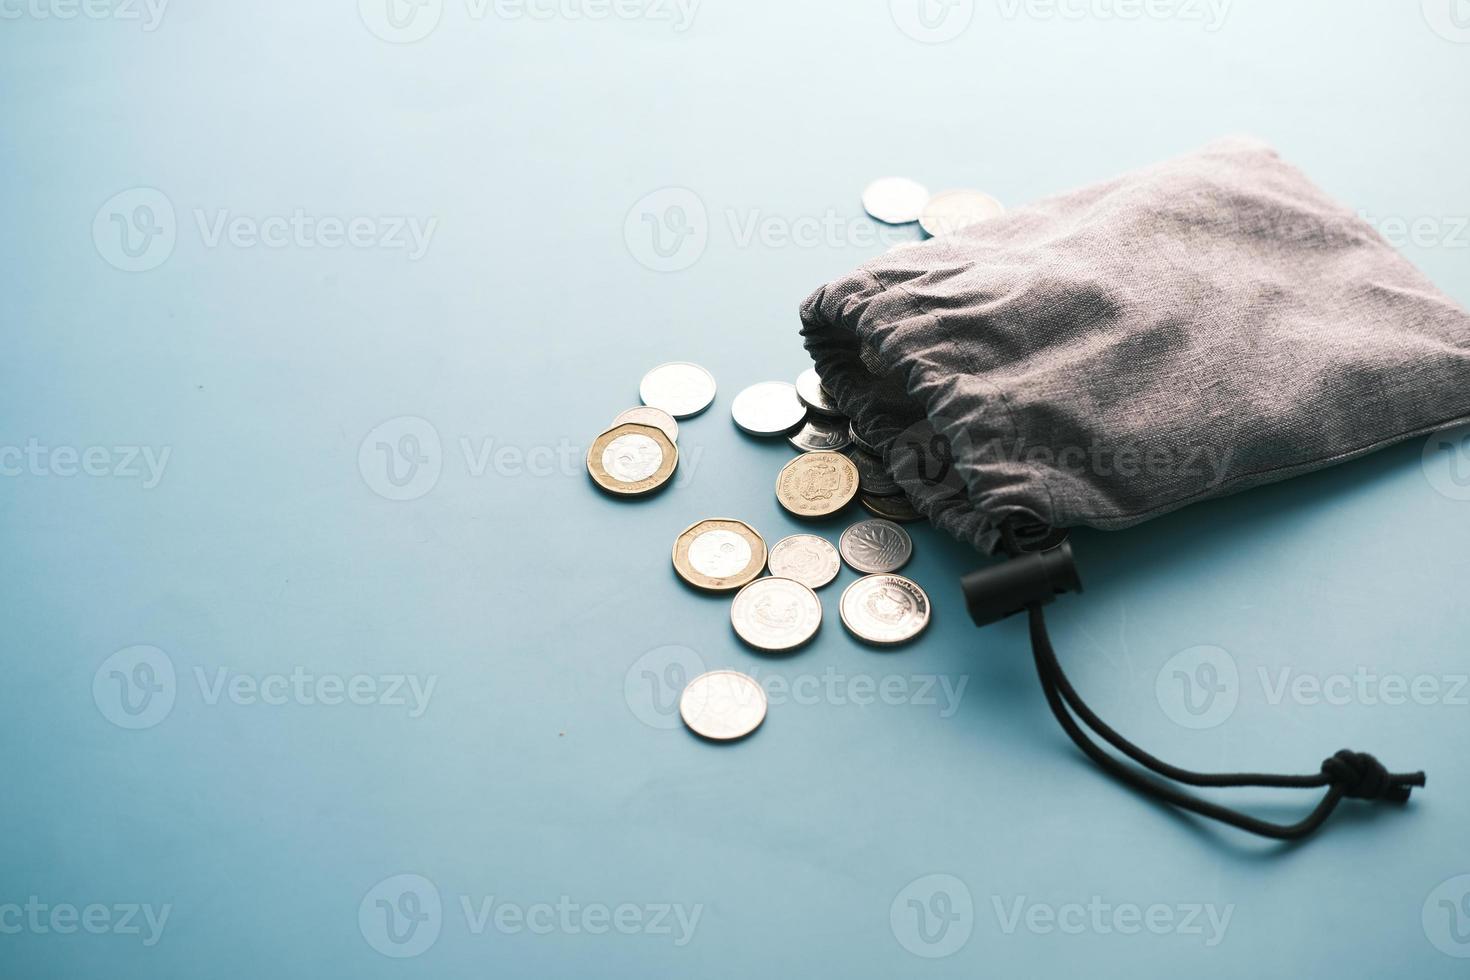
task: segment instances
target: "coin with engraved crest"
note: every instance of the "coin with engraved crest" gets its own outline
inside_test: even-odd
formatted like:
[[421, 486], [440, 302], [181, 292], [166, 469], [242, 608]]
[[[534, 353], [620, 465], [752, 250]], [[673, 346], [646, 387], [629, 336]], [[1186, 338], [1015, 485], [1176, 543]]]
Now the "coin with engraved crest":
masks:
[[699, 522], [684, 531], [676, 541], [673, 553], [673, 564], [680, 577], [694, 587], [711, 592], [735, 592], [760, 576], [766, 566], [767, 548], [762, 538], [753, 528], [741, 521], [724, 519], [712, 519]]
[[811, 415], [803, 425], [788, 437], [788, 442], [795, 448], [804, 452], [828, 451], [833, 452], [841, 451], [851, 446], [850, 425], [846, 419], [838, 420], [815, 415]]
[[897, 645], [914, 639], [928, 627], [931, 615], [929, 598], [922, 588], [910, 580], [899, 575], [881, 574], [865, 577], [850, 585], [840, 600], [841, 618], [847, 629], [860, 640], [877, 645]]
[[783, 539], [770, 548], [769, 571], [773, 576], [795, 580], [812, 589], [820, 589], [834, 581], [841, 571], [841, 559], [836, 548], [824, 538], [809, 534], [798, 534]]
[[634, 423], [653, 426], [660, 429], [674, 443], [678, 443], [679, 429], [678, 422], [664, 410], [647, 406], [637, 406], [621, 413], [611, 422], [614, 427], [626, 423]]
[[817, 518], [829, 516], [840, 511], [854, 499], [858, 491], [858, 473], [856, 467], [846, 456], [831, 452], [813, 452], [798, 456], [782, 469], [777, 482], [777, 497], [781, 505], [793, 515], [804, 518]]
[[768, 652], [787, 652], [805, 645], [817, 634], [822, 621], [822, 604], [813, 591], [799, 582], [785, 578], [765, 577], [752, 582], [739, 592], [732, 603], [731, 617], [734, 630], [741, 639], [754, 648]]
[[654, 368], [645, 375], [640, 385], [640, 397], [645, 405], [660, 409], [677, 419], [689, 418], [705, 411], [714, 401], [717, 389], [714, 377], [704, 368], [688, 362], [671, 362]]
[[592, 479], [604, 490], [617, 496], [632, 497], [651, 493], [668, 483], [678, 465], [678, 451], [674, 443], [657, 427], [626, 422], [602, 433], [593, 443], [588, 452], [587, 466]]
[[767, 712], [767, 696], [756, 679], [735, 671], [721, 670], [707, 673], [693, 679], [682, 692], [679, 703], [680, 716], [690, 729], [704, 738], [720, 741], [729, 741], [745, 737], [761, 726]]
[[842, 556], [853, 569], [864, 574], [896, 573], [912, 559], [913, 547], [909, 534], [895, 523], [880, 518], [860, 522], [847, 529], [840, 539], [839, 548]]

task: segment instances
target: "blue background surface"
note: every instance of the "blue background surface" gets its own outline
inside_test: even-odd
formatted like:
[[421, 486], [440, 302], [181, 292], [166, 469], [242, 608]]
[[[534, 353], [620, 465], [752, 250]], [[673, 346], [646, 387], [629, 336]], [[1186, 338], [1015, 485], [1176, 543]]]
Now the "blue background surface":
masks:
[[[704, 0], [684, 30], [670, 20], [512, 16], [450, 0], [418, 11], [435, 30], [400, 44], [373, 3], [173, 2], [152, 31], [106, 6], [98, 18], [39, 17], [68, 8], [8, 6], [1, 26], [0, 445], [35, 455], [0, 478], [5, 806], [0, 808], [0, 974], [6, 977], [1033, 976], [1463, 976], [1470, 947], [1470, 864], [1464, 577], [1470, 563], [1468, 452], [1407, 444], [1337, 470], [1188, 510], [1126, 533], [1075, 535], [1089, 594], [1056, 606], [1054, 636], [1075, 681], [1102, 715], [1176, 764], [1305, 772], [1345, 745], [1430, 773], [1430, 787], [1401, 812], [1347, 805], [1320, 839], [1288, 849], [1182, 818], [1125, 793], [1082, 761], [1045, 711], [1020, 622], [974, 631], [956, 589], [977, 556], [924, 526], [909, 573], [934, 596], [937, 618], [922, 643], [892, 654], [856, 646], [836, 622], [837, 584], [822, 593], [828, 620], [818, 643], [789, 659], [755, 657], [729, 634], [726, 600], [691, 594], [668, 568], [673, 537], [700, 517], [743, 517], [772, 541], [797, 530], [770, 492], [789, 448], [742, 437], [728, 420], [735, 391], [803, 368], [795, 308], [810, 290], [914, 231], [875, 233], [857, 203], [867, 181], [889, 173], [986, 190], [1015, 206], [1240, 132], [1256, 133], [1373, 220], [1421, 223], [1404, 250], [1450, 295], [1470, 302], [1470, 137], [1460, 109], [1470, 62], [1451, 4], [1238, 0], [1213, 31], [1178, 3], [1134, 20], [1095, 4], [1073, 18], [996, 0], [954, 7], [939, 45], [906, 34], [886, 3]], [[671, 358], [703, 362], [722, 384], [714, 409], [685, 425], [679, 485], [646, 503], [620, 504], [593, 492], [580, 451], [635, 395], [644, 370]], [[670, 722], [671, 687], [690, 658], [776, 681], [765, 728], [735, 747], [708, 746]], [[221, 215], [253, 227], [298, 210], [393, 237], [392, 216], [435, 221], [427, 250], [211, 240]], [[385, 690], [394, 675], [435, 683], [427, 705], [325, 703], [290, 693], [277, 705], [215, 683], [296, 673]], [[1204, 645], [1236, 669], [1232, 710], [1200, 730], [1176, 723], [1171, 658]], [[1322, 681], [1359, 672], [1437, 685], [1425, 704], [1273, 695], [1283, 668]], [[131, 731], [120, 699], [139, 646], [154, 647], [155, 725]], [[1074, 917], [1072, 903], [1165, 908], [1172, 924], [1130, 935]], [[396, 491], [375, 445], [425, 433], [418, 482]], [[98, 936], [24, 918], [31, 898], [50, 907], [101, 905]], [[1310, 794], [1241, 791], [1228, 799], [1285, 818], [1307, 809]], [[156, 943], [118, 922], [128, 904], [170, 909]], [[132, 240], [148, 269], [130, 273], [115, 215], [174, 235]], [[546, 932], [466, 918], [464, 902], [530, 914]], [[659, 273], [644, 213], [689, 244]], [[1231, 915], [1222, 936], [1181, 921], [1195, 905]], [[659, 905], [700, 915], [691, 934], [653, 922]], [[631, 935], [583, 928], [622, 904]], [[391, 933], [378, 898], [425, 918]], [[125, 447], [170, 454], [156, 482]], [[533, 453], [478, 466], [485, 445]], [[897, 694], [859, 705], [870, 682]], [[576, 906], [553, 923], [535, 904]]]

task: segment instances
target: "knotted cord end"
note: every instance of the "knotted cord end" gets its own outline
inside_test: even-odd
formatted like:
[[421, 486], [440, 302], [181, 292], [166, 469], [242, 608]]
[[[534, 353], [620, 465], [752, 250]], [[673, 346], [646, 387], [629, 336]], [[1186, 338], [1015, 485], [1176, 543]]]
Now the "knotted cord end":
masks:
[[1410, 799], [1412, 788], [1426, 786], [1426, 776], [1424, 772], [1392, 774], [1372, 755], [1344, 749], [1324, 761], [1320, 769], [1331, 785], [1340, 788], [1347, 798], [1404, 803]]

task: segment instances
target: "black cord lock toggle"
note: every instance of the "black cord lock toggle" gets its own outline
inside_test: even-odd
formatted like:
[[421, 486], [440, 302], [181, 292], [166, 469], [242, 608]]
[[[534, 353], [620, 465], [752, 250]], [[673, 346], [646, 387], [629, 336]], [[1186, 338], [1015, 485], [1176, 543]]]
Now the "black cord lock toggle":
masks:
[[976, 571], [962, 580], [967, 606], [976, 625], [983, 627], [1024, 611], [1033, 606], [1050, 604], [1058, 595], [1083, 592], [1069, 541], [1045, 551], [1019, 555], [999, 564]]

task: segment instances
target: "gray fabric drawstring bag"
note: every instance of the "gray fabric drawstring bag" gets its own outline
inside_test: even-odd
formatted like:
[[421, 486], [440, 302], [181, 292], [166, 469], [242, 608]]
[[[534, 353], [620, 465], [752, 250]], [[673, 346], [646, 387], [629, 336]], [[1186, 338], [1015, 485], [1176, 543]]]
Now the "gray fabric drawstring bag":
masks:
[[[1229, 140], [1101, 184], [1047, 199], [944, 237], [892, 251], [815, 291], [801, 308], [804, 340], [827, 387], [921, 512], [941, 528], [989, 553], [1049, 555], [1048, 569], [1071, 563], [1053, 552], [1067, 527], [1125, 528], [1192, 503], [1316, 470], [1470, 419], [1470, 318], [1364, 222], [1258, 141]], [[1069, 735], [1100, 765], [1136, 787], [1180, 806], [1271, 837], [1301, 837], [1317, 829], [1344, 796], [1405, 801], [1423, 773], [1391, 775], [1369, 755], [1341, 751], [1310, 776], [1208, 775], [1176, 769], [1138, 749], [1091, 714], [1055, 663], [1038, 600], [1027, 602], [1037, 663], [1048, 700]], [[1076, 725], [1077, 719], [1152, 773], [1195, 786], [1326, 786], [1323, 804], [1299, 825], [1270, 824], [1179, 792], [1140, 773], [1094, 745]]]

